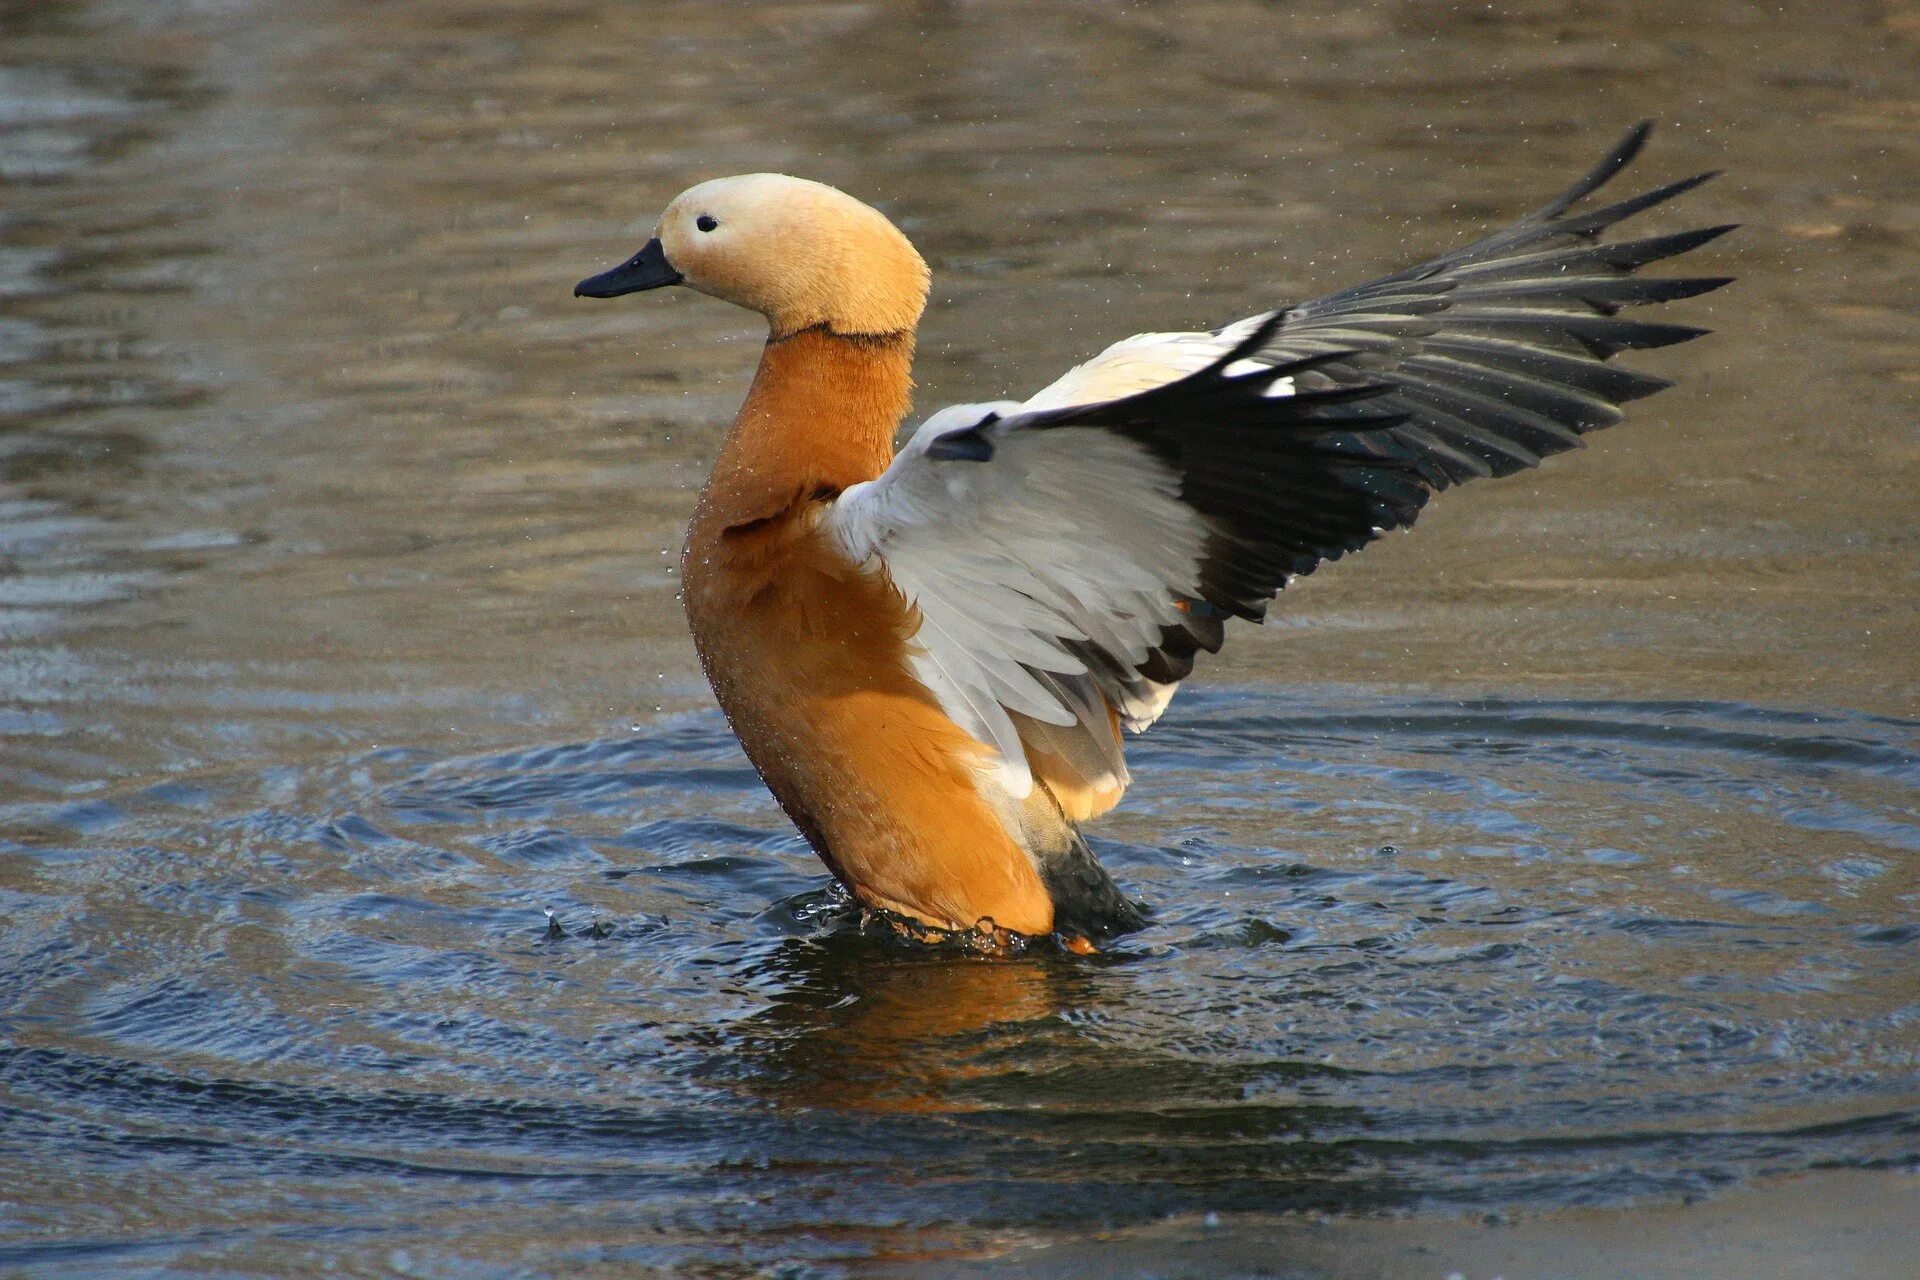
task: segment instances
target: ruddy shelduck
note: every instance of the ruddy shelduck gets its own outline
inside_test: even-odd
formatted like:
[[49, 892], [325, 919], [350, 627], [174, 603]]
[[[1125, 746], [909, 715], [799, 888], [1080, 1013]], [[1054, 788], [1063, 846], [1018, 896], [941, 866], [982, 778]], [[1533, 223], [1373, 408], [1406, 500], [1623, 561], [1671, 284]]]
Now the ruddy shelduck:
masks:
[[1706, 173], [1583, 214], [1571, 211], [1636, 155], [1650, 127], [1644, 122], [1566, 193], [1500, 232], [1383, 279], [1206, 332], [1150, 333], [1122, 340], [1027, 400], [958, 405], [933, 414], [896, 454], [891, 442], [908, 409], [915, 333], [928, 293], [927, 264], [883, 214], [828, 185], [770, 173], [708, 180], [673, 199], [638, 255], [574, 288], [595, 299], [679, 284], [762, 313], [771, 328], [754, 380], [694, 509], [682, 559], [684, 600], [700, 659], [726, 716], [771, 793], [854, 899], [920, 934], [1052, 935], [1079, 951], [1143, 921], [1090, 852], [1079, 827], [1114, 806], [1129, 783], [1121, 735], [1152, 726], [1201, 651], [1218, 651], [1229, 619], [1258, 620], [1288, 581], [1413, 522], [1430, 495], [1463, 481], [1526, 469], [1623, 417], [1620, 406], [1670, 384], [1607, 362], [1620, 350], [1677, 344], [1705, 330], [1626, 317], [1622, 309], [1705, 294], [1726, 278], [1636, 278], [1636, 269], [1706, 244], [1729, 226], [1604, 243], [1607, 228], [1706, 181]]

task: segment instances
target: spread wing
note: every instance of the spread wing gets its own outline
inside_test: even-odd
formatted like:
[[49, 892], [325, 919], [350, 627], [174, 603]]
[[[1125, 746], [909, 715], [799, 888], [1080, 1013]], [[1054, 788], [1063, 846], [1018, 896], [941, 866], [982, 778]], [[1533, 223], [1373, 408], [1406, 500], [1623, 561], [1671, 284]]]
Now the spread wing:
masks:
[[1151, 725], [1201, 650], [1218, 651], [1226, 618], [1258, 619], [1290, 578], [1411, 523], [1432, 493], [1477, 476], [1508, 474], [1580, 443], [1580, 434], [1621, 420], [1621, 405], [1670, 384], [1606, 362], [1619, 351], [1682, 342], [1704, 330], [1622, 317], [1622, 308], [1697, 295], [1726, 283], [1726, 278], [1636, 278], [1635, 269], [1696, 247], [1732, 228], [1716, 227], [1641, 240], [1601, 242], [1607, 227], [1706, 181], [1704, 174], [1581, 215], [1568, 210], [1631, 161], [1649, 130], [1643, 123], [1567, 193], [1501, 232], [1392, 276], [1205, 334], [1152, 334], [1123, 341], [1027, 401], [952, 407], [929, 418], [880, 479], [847, 489], [828, 511], [828, 530], [851, 560], [884, 570], [920, 616], [913, 669], [955, 721], [996, 752], [1001, 784], [1017, 797], [1030, 792], [1035, 755], [1115, 799], [1127, 780], [1115, 722], [1135, 731]]

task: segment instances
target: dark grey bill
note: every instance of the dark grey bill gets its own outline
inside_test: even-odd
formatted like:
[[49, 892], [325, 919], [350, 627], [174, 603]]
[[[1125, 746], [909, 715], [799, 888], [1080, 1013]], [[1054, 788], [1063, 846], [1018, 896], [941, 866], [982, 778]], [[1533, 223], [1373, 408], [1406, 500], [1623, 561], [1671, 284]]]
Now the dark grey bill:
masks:
[[575, 297], [611, 298], [629, 293], [680, 284], [684, 277], [669, 264], [659, 239], [653, 238], [629, 260], [607, 271], [584, 280], [575, 286], [573, 292]]

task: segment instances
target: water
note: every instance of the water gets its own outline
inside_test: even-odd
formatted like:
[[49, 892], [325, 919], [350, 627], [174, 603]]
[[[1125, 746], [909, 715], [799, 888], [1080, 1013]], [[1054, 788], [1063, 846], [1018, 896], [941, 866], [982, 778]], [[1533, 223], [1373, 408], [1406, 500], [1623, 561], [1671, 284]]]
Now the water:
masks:
[[[1223, 1252], [1274, 1213], [1508, 1220], [1738, 1196], [1807, 1170], [1910, 1170], [1920, 1155], [1920, 704], [1914, 650], [1919, 156], [1913, 19], [1640, 6], [1444, 18], [1424, 7], [849, 7], [410, 4], [369, 23], [353, 5], [145, 3], [0, 5], [0, 1166], [0, 1265], [38, 1274], [917, 1274], [1186, 1216]], [[920, 370], [922, 407], [1038, 386], [1114, 336], [1241, 315], [1400, 262], [1525, 208], [1650, 110], [1664, 116], [1643, 181], [1724, 166], [1685, 218], [1751, 224], [1699, 267], [1743, 282], [1684, 311], [1717, 335], [1638, 362], [1682, 381], [1577, 458], [1440, 501], [1417, 529], [1302, 583], [1133, 749], [1138, 785], [1094, 841], [1153, 922], [1098, 959], [925, 953], [865, 932], [755, 781], [704, 694], [674, 599], [670, 552], [758, 341], [746, 317], [694, 296], [589, 308], [569, 285], [630, 251], [667, 195], [712, 173], [778, 167], [879, 200], [928, 252], [937, 280]]]
[[57, 1264], [70, 1238], [89, 1265], [273, 1266], [412, 1251], [428, 1274], [515, 1274], [503, 1246], [555, 1267], [624, 1261], [670, 1267], [929, 1251], [950, 1233], [1125, 1223], [1185, 1211], [1513, 1210], [1709, 1192], [1763, 1173], [1910, 1162], [1920, 1130], [1913, 964], [1918, 724], [1699, 704], [1315, 700], [1239, 691], [1198, 695], [1145, 752], [1134, 815], [1101, 852], [1154, 908], [1154, 926], [1091, 963], [1045, 953], [1007, 962], [913, 951], [864, 931], [761, 791], [714, 714], [691, 713], [615, 738], [452, 758], [417, 749], [343, 753], [331, 769], [256, 768], [110, 792], [26, 815], [35, 879], [7, 897], [10, 1048], [0, 1060], [16, 1213], [10, 1261]]

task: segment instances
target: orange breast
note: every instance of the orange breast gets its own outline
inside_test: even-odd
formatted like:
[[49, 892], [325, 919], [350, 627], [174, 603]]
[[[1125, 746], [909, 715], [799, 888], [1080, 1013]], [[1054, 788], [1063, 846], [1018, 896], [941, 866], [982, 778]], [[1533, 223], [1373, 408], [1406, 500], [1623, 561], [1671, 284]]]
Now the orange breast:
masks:
[[702, 662], [733, 728], [772, 793], [843, 883], [862, 901], [946, 929], [969, 929], [985, 919], [1022, 933], [1045, 934], [1052, 928], [1053, 907], [1030, 858], [980, 795], [974, 763], [983, 749], [947, 717], [906, 666], [906, 639], [913, 622], [899, 596], [881, 576], [855, 570], [815, 531], [809, 503], [799, 501], [787, 514], [740, 531], [696, 527], [688, 545], [685, 598]]

